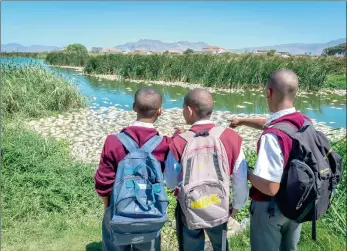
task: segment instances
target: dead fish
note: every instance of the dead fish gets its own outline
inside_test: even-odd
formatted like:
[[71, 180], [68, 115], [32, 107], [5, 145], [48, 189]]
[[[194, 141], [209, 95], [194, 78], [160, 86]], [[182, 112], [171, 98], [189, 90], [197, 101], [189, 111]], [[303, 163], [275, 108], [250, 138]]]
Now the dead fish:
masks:
[[238, 105], [235, 107], [240, 108], [245, 108], [245, 106]]

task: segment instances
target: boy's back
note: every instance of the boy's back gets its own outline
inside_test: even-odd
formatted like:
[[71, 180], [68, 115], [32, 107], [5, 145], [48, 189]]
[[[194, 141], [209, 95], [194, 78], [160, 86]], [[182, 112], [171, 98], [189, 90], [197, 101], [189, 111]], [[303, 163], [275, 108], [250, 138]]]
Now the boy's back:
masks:
[[[129, 153], [126, 147], [121, 142], [115, 134], [107, 135], [101, 155], [99, 166], [95, 174], [95, 189], [104, 202], [105, 208], [104, 217], [102, 226], [103, 250], [112, 251], [116, 251], [131, 250], [131, 246], [137, 250], [143, 251], [152, 250], [160, 251], [160, 235], [152, 241], [130, 245], [119, 245], [112, 234], [110, 223], [115, 212], [111, 209], [113, 204], [110, 206], [110, 196], [114, 188], [117, 173], [120, 163]], [[120, 131], [128, 136], [132, 142], [140, 148], [144, 146], [153, 136], [159, 135], [153, 124], [162, 113], [162, 97], [154, 88], [141, 88], [135, 93], [133, 108], [137, 115], [136, 121], [130, 126]], [[160, 162], [162, 172], [164, 165], [164, 160], [167, 154], [169, 145], [171, 139], [163, 136], [161, 141], [153, 151], [151, 151], [151, 156]], [[120, 175], [124, 176], [124, 170], [125, 166], [121, 163]], [[133, 203], [135, 210], [137, 205], [142, 203]], [[135, 236], [132, 240], [132, 244], [137, 240]], [[143, 191], [134, 192], [138, 194], [142, 193]], [[119, 223], [113, 226], [120, 227]], [[134, 184], [138, 191], [139, 187]], [[139, 240], [143, 237], [141, 233]], [[150, 186], [151, 191], [153, 191], [152, 186]], [[156, 169], [155, 164], [152, 168]], [[115, 200], [111, 200], [114, 204]]]
[[[176, 211], [177, 234], [180, 250], [204, 250], [204, 229], [208, 235], [214, 250], [228, 250], [226, 238], [226, 221], [228, 214], [224, 211], [229, 207], [223, 202], [227, 199], [219, 200], [213, 195], [211, 199], [214, 203], [207, 202], [210, 198], [203, 198], [203, 202], [199, 201], [190, 200], [190, 210], [203, 205], [205, 211], [206, 206], [211, 207], [206, 210], [206, 214], [199, 217], [187, 214], [187, 204], [182, 205], [183, 200], [179, 199]], [[222, 174], [223, 177], [232, 175], [233, 204], [231, 212], [235, 212], [244, 206], [248, 197], [247, 170], [247, 164], [241, 147], [242, 139], [235, 131], [228, 129], [224, 129], [217, 139], [212, 140], [215, 144], [211, 147], [215, 147], [225, 150], [225, 154], [219, 154], [217, 166], [227, 173]], [[190, 131], [194, 132], [197, 137], [203, 137], [210, 132], [213, 134], [212, 128], [215, 128], [215, 124], [209, 120], [211, 114], [213, 110], [213, 99], [211, 94], [203, 89], [194, 89], [187, 94], [184, 99], [183, 114], [187, 124], [192, 125]], [[189, 159], [185, 158], [185, 150], [187, 146], [187, 138], [178, 135], [173, 138], [167, 160], [164, 176], [168, 187], [173, 189], [177, 186], [176, 193], [179, 197], [186, 180], [187, 166], [190, 166]], [[201, 169], [201, 172], [208, 172], [207, 169], [203, 170], [200, 166], [196, 166], [197, 162], [202, 163], [213, 163], [209, 160], [204, 162], [198, 161], [194, 164], [192, 159], [191, 169]], [[216, 219], [216, 215], [209, 209], [213, 208], [223, 211], [218, 217], [220, 221]], [[216, 220], [209, 228], [202, 227], [207, 220]], [[196, 218], [199, 222], [202, 218], [201, 224], [190, 224], [186, 222]], [[226, 155], [227, 160], [221, 164], [220, 157]], [[229, 181], [223, 179], [223, 186], [229, 186]], [[207, 182], [212, 178], [207, 176], [206, 180]], [[203, 158], [210, 158], [207, 153]], [[229, 192], [225, 195], [229, 198]], [[212, 171], [210, 167], [211, 174], [215, 175]], [[189, 180], [195, 179], [190, 177]], [[202, 194], [201, 191], [197, 194]]]

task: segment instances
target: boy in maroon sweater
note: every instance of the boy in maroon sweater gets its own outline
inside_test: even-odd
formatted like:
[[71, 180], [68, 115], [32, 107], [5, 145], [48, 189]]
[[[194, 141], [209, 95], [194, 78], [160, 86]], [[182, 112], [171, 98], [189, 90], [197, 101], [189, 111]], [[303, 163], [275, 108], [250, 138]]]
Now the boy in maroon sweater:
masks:
[[[127, 155], [127, 151], [115, 135], [108, 135], [105, 141], [100, 160], [99, 166], [95, 174], [95, 188], [100, 197], [102, 197], [104, 203], [105, 209], [102, 229], [103, 243], [103, 250], [110, 251], [120, 251], [131, 250], [131, 246], [115, 246], [110, 240], [110, 230], [109, 223], [111, 219], [110, 204], [110, 197], [114, 183], [118, 163]], [[140, 88], [135, 94], [133, 108], [137, 115], [136, 121], [130, 126], [120, 131], [127, 133], [141, 148], [153, 135], [158, 135], [158, 131], [154, 128], [153, 124], [162, 113], [162, 97], [160, 93], [153, 88]], [[164, 161], [168, 152], [169, 146], [171, 139], [164, 136], [162, 141], [152, 153], [162, 164], [163, 169], [164, 167]], [[160, 250], [160, 236], [151, 242], [133, 245], [133, 250], [144, 251], [154, 251]]]
[[[298, 88], [298, 78], [296, 74], [289, 70], [283, 69], [273, 73], [265, 89], [265, 95], [269, 109], [272, 114], [269, 119], [235, 119], [231, 120], [230, 127], [236, 127], [242, 125], [264, 130], [258, 142], [257, 152], [258, 158], [253, 173], [249, 172], [248, 177], [253, 186], [250, 191], [250, 196], [252, 200], [251, 209], [251, 232], [250, 234], [252, 251], [293, 251], [297, 251], [297, 245], [300, 239], [301, 225], [285, 217], [279, 209], [276, 203], [271, 203], [271, 197], [275, 196], [280, 188], [280, 184], [283, 171], [287, 164], [290, 152], [292, 148], [292, 142], [291, 138], [277, 128], [271, 128], [274, 124], [282, 122], [289, 123], [299, 129], [304, 125], [304, 120], [308, 118], [295, 110], [293, 104]], [[274, 213], [270, 213], [270, 206]]]
[[[246, 204], [249, 192], [247, 181], [247, 165], [243, 151], [241, 146], [242, 142], [242, 138], [233, 130], [226, 128], [219, 138], [225, 149], [227, 156], [227, 160], [229, 168], [229, 173], [232, 178], [233, 201], [230, 210], [231, 216], [234, 216], [238, 210], [242, 208]], [[223, 251], [228, 250], [227, 243], [222, 236], [226, 231], [227, 222], [215, 227], [203, 229], [189, 230], [185, 223], [184, 215], [178, 201], [176, 209], [176, 232], [180, 251], [204, 250], [204, 238], [205, 240], [204, 230], [208, 235], [210, 240], [215, 251]], [[198, 88], [188, 92], [184, 99], [183, 114], [187, 124], [191, 125], [190, 131], [203, 133], [205, 130], [209, 131], [216, 126], [214, 122], [210, 120], [213, 109], [213, 99], [212, 94], [203, 89]], [[168, 188], [174, 189], [182, 183], [182, 178], [181, 158], [187, 142], [183, 138], [179, 137], [177, 132], [170, 145], [170, 151], [167, 158], [164, 176]], [[184, 132], [183, 128], [178, 131]]]

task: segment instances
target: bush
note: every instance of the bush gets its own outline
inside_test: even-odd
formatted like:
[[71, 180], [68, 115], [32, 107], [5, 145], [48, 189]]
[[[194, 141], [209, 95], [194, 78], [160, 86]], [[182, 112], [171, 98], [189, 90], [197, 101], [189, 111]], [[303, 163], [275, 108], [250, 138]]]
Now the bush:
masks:
[[71, 52], [63, 51], [55, 51], [47, 54], [45, 62], [50, 65], [67, 66], [85, 66], [88, 60], [88, 54], [80, 54]]
[[39, 117], [49, 115], [53, 113], [58, 113], [73, 109], [82, 107], [86, 105], [86, 99], [80, 95], [75, 87], [62, 78], [55, 75], [38, 65], [16, 65], [10, 62], [1, 64], [1, 71], [2, 75], [1, 80], [2, 89], [1, 96], [1, 102], [2, 116], [7, 118], [22, 117]]

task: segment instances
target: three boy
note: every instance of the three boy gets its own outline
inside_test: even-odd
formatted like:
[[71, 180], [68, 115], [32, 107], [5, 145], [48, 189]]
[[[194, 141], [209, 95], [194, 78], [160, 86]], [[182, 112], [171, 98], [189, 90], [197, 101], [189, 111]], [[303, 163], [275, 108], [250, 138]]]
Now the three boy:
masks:
[[[218, 211], [223, 215], [223, 207], [215, 206], [222, 203], [223, 199], [219, 197], [218, 193], [207, 196], [203, 196], [197, 200], [190, 198], [190, 205], [182, 205], [182, 187], [195, 178], [190, 176], [191, 169], [204, 169], [203, 165], [192, 164], [186, 156], [186, 150], [189, 144], [197, 138], [201, 139], [212, 136], [213, 140], [208, 141], [213, 151], [205, 150], [206, 154], [200, 157], [206, 159], [206, 164], [210, 160], [207, 153], [212, 153], [216, 173], [209, 172], [206, 181], [213, 176], [223, 182], [222, 172], [226, 169], [232, 180], [233, 201], [230, 206], [230, 215], [234, 216], [236, 212], [246, 204], [248, 196], [248, 190], [247, 177], [253, 186], [250, 192], [251, 202], [251, 241], [252, 251], [269, 250], [282, 250], [295, 251], [300, 237], [301, 225], [290, 220], [281, 214], [275, 202], [273, 206], [275, 213], [269, 217], [268, 212], [270, 197], [275, 195], [279, 189], [283, 169], [286, 165], [291, 149], [291, 139], [279, 130], [270, 128], [277, 123], [284, 122], [292, 124], [299, 129], [303, 125], [305, 118], [301, 113], [296, 112], [293, 103], [298, 87], [298, 78], [294, 72], [287, 70], [281, 70], [272, 74], [265, 91], [268, 107], [273, 114], [268, 120], [258, 119], [232, 120], [229, 127], [244, 125], [259, 129], [266, 128], [259, 140], [257, 149], [258, 157], [254, 172], [249, 172], [241, 145], [242, 139], [234, 130], [216, 127], [210, 119], [213, 109], [213, 97], [207, 90], [197, 88], [191, 91], [184, 97], [183, 115], [187, 124], [191, 126], [188, 133], [179, 128], [172, 139], [166, 136], [153, 153], [162, 164], [163, 170], [165, 165], [164, 177], [168, 188], [175, 189], [178, 200], [176, 211], [176, 232], [179, 244], [180, 250], [204, 250], [204, 230], [208, 235], [214, 250], [227, 250], [226, 229], [226, 217], [221, 217], [219, 221], [202, 222], [194, 223], [195, 209], [205, 209], [209, 207]], [[118, 162], [126, 156], [126, 150], [114, 135], [109, 135], [106, 139], [99, 166], [95, 176], [95, 186], [98, 193], [103, 198], [105, 206], [105, 213], [103, 225], [103, 250], [130, 250], [131, 246], [116, 246], [109, 239], [110, 229], [107, 223], [110, 221], [109, 202], [108, 196], [110, 195], [115, 178], [115, 174]], [[131, 126], [122, 130], [129, 135], [141, 146], [157, 132], [152, 125], [162, 113], [162, 98], [159, 93], [152, 88], [144, 88], [137, 91], [135, 95], [134, 110], [137, 114], [137, 121]], [[149, 243], [144, 243], [132, 246], [136, 250], [160, 250], [160, 237]], [[206, 195], [206, 191], [199, 190], [199, 193]], [[217, 158], [218, 151], [222, 153]], [[229, 192], [229, 187], [224, 189]]]

